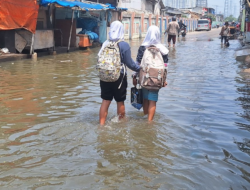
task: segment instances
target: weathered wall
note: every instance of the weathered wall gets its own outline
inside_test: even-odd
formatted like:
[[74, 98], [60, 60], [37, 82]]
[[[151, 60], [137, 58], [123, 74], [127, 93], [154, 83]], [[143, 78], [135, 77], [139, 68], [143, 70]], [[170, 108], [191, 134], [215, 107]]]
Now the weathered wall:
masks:
[[131, 9], [135, 9], [139, 11], [147, 11], [151, 13], [154, 13], [155, 9], [155, 7], [153, 3], [149, 1], [145, 0], [120, 0], [118, 4], [119, 8], [120, 7]]
[[[64, 46], [68, 46], [68, 44], [70, 33], [71, 21], [70, 19], [66, 20], [62, 19], [57, 19], [56, 22], [56, 28], [61, 30], [62, 32], [62, 39], [61, 38], [60, 40], [60, 35], [56, 36], [55, 41], [56, 44], [61, 44], [61, 40], [62, 40], [62, 44]], [[72, 47], [76, 47], [76, 21], [74, 18], [72, 28], [72, 33], [70, 46]]]
[[118, 4], [118, 7], [121, 7], [130, 9], [134, 9], [141, 10], [142, 6], [142, 0], [120, 0]]
[[[168, 25], [168, 23], [172, 21], [172, 17], [155, 15], [151, 14], [146, 14], [142, 13], [140, 14], [132, 13], [128, 13], [124, 12], [122, 15], [122, 21], [124, 25], [125, 35], [125, 39], [127, 39], [140, 38], [145, 37], [147, 30], [149, 26], [154, 25], [158, 26], [162, 35], [163, 35]], [[193, 19], [181, 18], [188, 27], [187, 28], [187, 32], [191, 32], [194, 31], [197, 27], [197, 19]]]
[[0, 30], [0, 48], [8, 48], [9, 52], [14, 53], [16, 53], [15, 46], [15, 30]]
[[161, 8], [160, 3], [156, 3], [155, 7], [154, 8], [154, 14], [157, 15], [161, 15]]
[[148, 1], [144, 0], [142, 0], [143, 5], [143, 9], [141, 10], [149, 11], [147, 12], [154, 13], [154, 4]]
[[43, 30], [41, 29], [47, 29], [47, 19], [46, 12], [47, 10], [43, 8], [40, 8], [38, 14], [37, 23], [37, 27], [38, 31], [39, 29]]

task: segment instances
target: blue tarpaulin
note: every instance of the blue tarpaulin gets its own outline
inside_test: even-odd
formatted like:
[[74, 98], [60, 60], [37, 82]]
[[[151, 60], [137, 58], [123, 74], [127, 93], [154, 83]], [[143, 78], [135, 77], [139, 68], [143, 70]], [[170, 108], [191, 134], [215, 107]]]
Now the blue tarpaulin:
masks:
[[54, 3], [64, 7], [68, 7], [72, 8], [75, 7], [79, 8], [83, 10], [106, 10], [110, 9], [120, 11], [125, 11], [128, 9], [126, 8], [121, 8], [115, 7], [110, 4], [104, 4], [96, 3], [88, 1], [81, 2], [75, 1], [57, 0], [41, 0], [40, 3], [40, 5], [46, 6], [51, 3]]
[[64, 7], [68, 7], [72, 8], [73, 7], [77, 7], [84, 10], [101, 10], [110, 9], [110, 5], [108, 5], [97, 3], [86, 1], [82, 2], [74, 1], [56, 0], [41, 0], [40, 3], [41, 5], [46, 6], [51, 3], [54, 3]]
[[109, 6], [109, 9], [120, 11], [127, 11], [129, 9], [125, 8], [117, 7], [113, 6], [110, 4], [105, 4]]

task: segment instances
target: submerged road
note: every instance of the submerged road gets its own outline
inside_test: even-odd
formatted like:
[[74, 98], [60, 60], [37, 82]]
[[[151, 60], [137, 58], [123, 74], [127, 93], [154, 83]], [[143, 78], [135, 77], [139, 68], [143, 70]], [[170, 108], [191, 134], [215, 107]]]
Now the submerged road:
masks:
[[[179, 38], [176, 49], [171, 48], [169, 54], [168, 86], [160, 91], [159, 101], [157, 105], [155, 120], [152, 124], [148, 124], [141, 111], [135, 110], [130, 104], [130, 89], [132, 85], [130, 79], [126, 103], [127, 121], [118, 123], [116, 115], [116, 103], [112, 103], [108, 117], [107, 125], [103, 128], [99, 128], [98, 121], [98, 113], [101, 102], [99, 83], [95, 70], [96, 59], [99, 48], [39, 58], [37, 62], [26, 60], [15, 62], [0, 63], [0, 189], [35, 189], [39, 190], [58, 189], [66, 190], [73, 189], [81, 190], [88, 189], [150, 190], [154, 189], [161, 190], [181, 190], [185, 189], [210, 190], [226, 189], [241, 190], [250, 189], [250, 76], [245, 70], [249, 65], [234, 60], [234, 49], [239, 46], [238, 41], [230, 41], [231, 45], [228, 49], [222, 46], [218, 37], [220, 29], [208, 31], [189, 33], [186, 38]], [[134, 59], [142, 40], [129, 40]], [[162, 42], [166, 44], [166, 38], [162, 37]]]

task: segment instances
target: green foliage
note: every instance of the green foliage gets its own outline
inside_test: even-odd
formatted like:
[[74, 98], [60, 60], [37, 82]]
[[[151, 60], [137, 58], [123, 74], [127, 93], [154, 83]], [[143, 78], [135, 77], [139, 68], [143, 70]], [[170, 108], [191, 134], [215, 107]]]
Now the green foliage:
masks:
[[216, 19], [215, 15], [212, 14], [208, 14], [208, 19], [209, 17], [212, 21], [216, 21]]
[[225, 21], [232, 22], [232, 21], [236, 21], [239, 20], [232, 15], [230, 15], [230, 16], [225, 18]]

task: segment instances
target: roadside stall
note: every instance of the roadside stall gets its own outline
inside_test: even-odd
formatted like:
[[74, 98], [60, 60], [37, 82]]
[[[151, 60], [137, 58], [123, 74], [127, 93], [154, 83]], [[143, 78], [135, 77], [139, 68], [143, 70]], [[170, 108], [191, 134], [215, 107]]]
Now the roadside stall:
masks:
[[41, 0], [40, 4], [43, 6], [51, 7], [53, 4], [55, 8], [54, 11], [54, 15], [53, 22], [55, 34], [55, 46], [67, 46], [67, 51], [69, 51], [70, 47], [88, 47], [93, 45], [93, 42], [99, 43], [101, 44], [105, 42], [107, 38], [107, 26], [111, 19], [112, 15], [112, 11], [123, 10], [127, 9], [117, 8], [109, 4], [104, 4], [87, 1], [80, 2], [76, 1], [50, 0]]
[[110, 5], [101, 4], [88, 1], [80, 2], [76, 1], [72, 2], [71, 1], [53, 0], [43, 0], [39, 3], [43, 6], [51, 6], [53, 3], [55, 8], [54, 13], [55, 17], [54, 18], [55, 43], [58, 46], [67, 46], [67, 52], [72, 47], [87, 47], [92, 46], [92, 42], [94, 41], [102, 43], [103, 36], [105, 36], [103, 40], [106, 40], [106, 35], [107, 25], [101, 24], [100, 15], [102, 14], [106, 15], [106, 12], [112, 8]]
[[127, 9], [118, 8], [108, 4], [104, 4], [87, 1], [82, 2], [76, 1], [54, 0], [40, 0], [40, 6], [38, 5], [36, 0], [21, 0], [23, 1], [10, 0], [1, 2], [0, 11], [0, 49], [5, 48], [3, 52], [7, 49], [9, 53], [33, 54], [35, 50], [40, 53], [44, 52], [45, 53], [49, 51], [55, 53], [56, 51], [63, 52], [68, 51], [72, 48], [76, 49], [80, 47], [87, 47], [92, 46], [94, 42], [101, 45], [107, 38], [107, 30], [108, 24], [111, 20], [113, 10], [119, 13]]
[[[34, 39], [40, 33], [36, 33], [36, 29], [38, 12], [39, 6], [36, 1], [32, 0], [24, 0], [20, 1], [12, 0], [2, 1], [0, 8], [0, 48], [8, 48], [11, 53], [16, 53], [16, 49], [20, 53], [26, 46], [30, 46], [30, 53], [34, 52], [32, 48], [34, 45]], [[30, 37], [28, 42], [21, 36], [20, 36], [19, 32], [27, 33], [29, 37]]]

